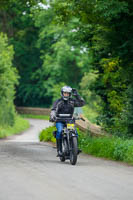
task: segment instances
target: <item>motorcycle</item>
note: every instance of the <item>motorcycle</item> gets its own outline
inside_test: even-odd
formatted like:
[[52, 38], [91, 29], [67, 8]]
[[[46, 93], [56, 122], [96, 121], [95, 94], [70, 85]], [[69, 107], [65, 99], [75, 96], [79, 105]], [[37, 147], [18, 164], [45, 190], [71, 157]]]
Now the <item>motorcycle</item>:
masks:
[[59, 114], [57, 118], [56, 117], [56, 121], [62, 121], [64, 123], [64, 127], [62, 131], [62, 156], [59, 157], [61, 162], [65, 162], [65, 160], [70, 160], [70, 162], [73, 166], [74, 165], [77, 163], [78, 152], [79, 154], [78, 147], [78, 137], [75, 122], [77, 120], [81, 120], [86, 121], [83, 118], [79, 117], [71, 117], [71, 115], [69, 114]]

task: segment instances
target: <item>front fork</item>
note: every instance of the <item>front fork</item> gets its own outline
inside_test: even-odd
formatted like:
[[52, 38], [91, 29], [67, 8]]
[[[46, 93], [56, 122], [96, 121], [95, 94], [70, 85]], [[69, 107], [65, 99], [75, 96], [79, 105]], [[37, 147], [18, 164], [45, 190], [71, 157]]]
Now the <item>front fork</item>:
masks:
[[72, 137], [76, 137], [77, 140], [77, 136], [76, 133], [72, 132], [67, 134], [67, 138], [68, 144], [69, 152], [72, 151]]

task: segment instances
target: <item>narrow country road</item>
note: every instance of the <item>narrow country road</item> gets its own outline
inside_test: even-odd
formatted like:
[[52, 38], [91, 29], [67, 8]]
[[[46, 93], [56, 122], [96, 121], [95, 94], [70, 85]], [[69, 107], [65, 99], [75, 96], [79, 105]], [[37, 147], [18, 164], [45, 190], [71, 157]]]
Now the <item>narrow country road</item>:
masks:
[[40, 143], [38, 139], [38, 135], [41, 130], [42, 129], [49, 126], [51, 124], [47, 121], [41, 120], [30, 120], [31, 128], [23, 134], [11, 137], [5, 140], [0, 140], [0, 200], [133, 200], [133, 167], [123, 164], [119, 163], [96, 158], [86, 155], [80, 154], [77, 165], [73, 166], [67, 161], [62, 164], [56, 156], [56, 149], [51, 145], [47, 143]]

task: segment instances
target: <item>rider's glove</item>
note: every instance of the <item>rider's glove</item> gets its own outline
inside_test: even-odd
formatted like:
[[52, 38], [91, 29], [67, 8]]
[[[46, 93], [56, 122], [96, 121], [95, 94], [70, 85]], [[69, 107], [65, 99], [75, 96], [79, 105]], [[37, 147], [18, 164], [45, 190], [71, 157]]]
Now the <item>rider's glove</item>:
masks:
[[55, 111], [51, 111], [50, 116], [50, 120], [51, 122], [55, 122], [56, 118], [56, 112]]
[[73, 96], [78, 96], [79, 95], [76, 89], [74, 87], [72, 90]]

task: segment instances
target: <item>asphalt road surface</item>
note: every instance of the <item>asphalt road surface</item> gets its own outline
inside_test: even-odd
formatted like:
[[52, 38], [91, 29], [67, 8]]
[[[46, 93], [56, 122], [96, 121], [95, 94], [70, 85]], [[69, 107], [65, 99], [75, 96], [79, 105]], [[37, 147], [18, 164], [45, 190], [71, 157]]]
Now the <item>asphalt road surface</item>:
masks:
[[0, 200], [133, 200], [133, 167], [120, 163], [105, 160], [82, 154], [78, 158], [77, 166], [72, 166], [68, 160], [62, 164], [56, 156], [56, 150], [51, 144], [45, 143], [40, 143], [38, 140], [38, 135], [40, 130], [50, 125], [49, 122], [41, 120], [30, 120], [31, 128], [23, 134], [16, 136], [11, 137], [5, 140], [0, 140]]

